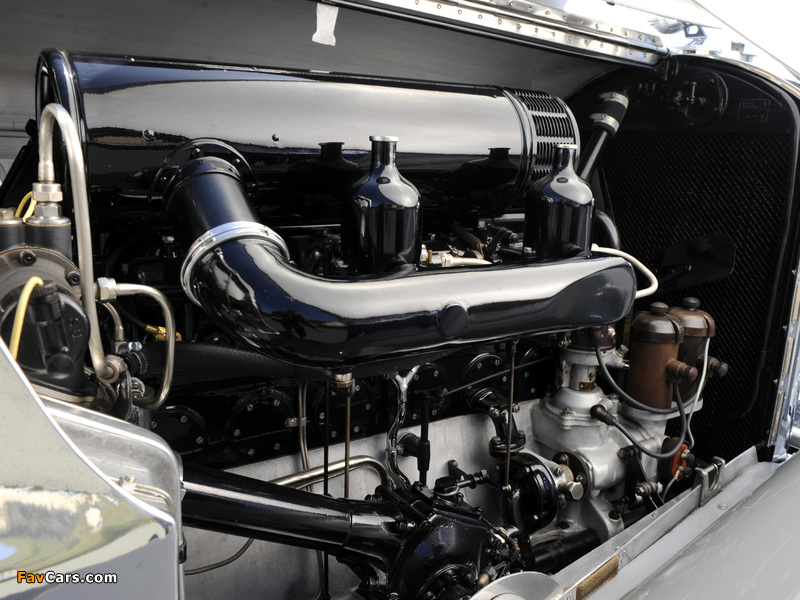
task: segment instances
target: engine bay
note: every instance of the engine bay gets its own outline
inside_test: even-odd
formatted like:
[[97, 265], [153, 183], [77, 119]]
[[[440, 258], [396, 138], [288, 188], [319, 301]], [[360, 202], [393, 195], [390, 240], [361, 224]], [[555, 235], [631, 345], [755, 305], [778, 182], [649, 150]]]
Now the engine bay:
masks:
[[[620, 68], [588, 82], [566, 99], [539, 90], [49, 51], [41, 53], [36, 86], [39, 118], [0, 191], [0, 333], [39, 396], [131, 422], [160, 436], [180, 457], [187, 597], [210, 597], [260, 565], [271, 565], [270, 597], [293, 595], [434, 600], [466, 599], [514, 572], [556, 573], [658, 509], [753, 444], [766, 448], [765, 425], [774, 417], [764, 389], [774, 390], [781, 367], [781, 310], [791, 302], [785, 266], [796, 243], [784, 217], [793, 214], [797, 105], [776, 87], [700, 60], [672, 59], [662, 69]], [[219, 543], [237, 560], [224, 578], [208, 558]]]

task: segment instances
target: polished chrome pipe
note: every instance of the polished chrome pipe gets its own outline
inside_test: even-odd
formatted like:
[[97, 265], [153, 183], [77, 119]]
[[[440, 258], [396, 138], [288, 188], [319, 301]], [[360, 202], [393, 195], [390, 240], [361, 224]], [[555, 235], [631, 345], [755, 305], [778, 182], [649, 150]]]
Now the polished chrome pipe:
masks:
[[154, 402], [144, 408], [155, 409], [162, 406], [169, 394], [173, 378], [176, 334], [176, 326], [173, 312], [168, 299], [163, 293], [152, 287], [138, 284], [120, 283], [117, 286], [119, 296], [144, 295], [152, 299], [159, 305], [164, 317], [165, 339], [166, 350], [165, 355], [165, 363], [160, 391]]
[[[325, 475], [324, 466], [319, 466], [296, 473], [271, 480], [270, 483], [297, 489], [301, 489], [322, 482]], [[368, 455], [359, 455], [350, 458], [349, 466], [351, 470], [362, 468], [370, 468], [380, 477], [381, 485], [390, 489], [395, 487], [387, 469], [381, 462]], [[343, 460], [328, 464], [328, 478], [343, 476], [347, 465]]]
[[85, 172], [85, 166], [77, 127], [66, 109], [58, 104], [48, 104], [42, 111], [39, 122], [39, 161], [38, 172], [40, 184], [55, 184], [55, 175], [53, 163], [53, 141], [54, 125], [58, 125], [65, 144], [70, 174], [74, 211], [82, 303], [90, 324], [89, 350], [93, 367], [98, 377], [105, 379], [111, 376], [113, 370], [107, 365], [100, 335], [100, 327], [95, 302], [93, 260], [89, 212], [89, 203]]

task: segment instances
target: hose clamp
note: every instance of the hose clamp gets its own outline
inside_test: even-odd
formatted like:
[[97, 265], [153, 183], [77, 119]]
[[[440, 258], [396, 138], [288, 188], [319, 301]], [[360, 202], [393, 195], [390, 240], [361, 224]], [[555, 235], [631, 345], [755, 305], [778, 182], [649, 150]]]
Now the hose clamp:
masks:
[[181, 268], [181, 282], [185, 293], [195, 304], [200, 305], [199, 301], [193, 292], [191, 282], [193, 271], [201, 259], [207, 254], [225, 242], [243, 238], [258, 239], [266, 242], [273, 247], [275, 253], [290, 261], [289, 249], [283, 238], [270, 228], [262, 224], [250, 221], [233, 221], [211, 229], [199, 237], [191, 246]]
[[604, 125], [612, 129], [615, 134], [619, 130], [620, 124], [618, 120], [611, 116], [607, 114], [603, 113], [592, 113], [589, 118], [596, 124]]

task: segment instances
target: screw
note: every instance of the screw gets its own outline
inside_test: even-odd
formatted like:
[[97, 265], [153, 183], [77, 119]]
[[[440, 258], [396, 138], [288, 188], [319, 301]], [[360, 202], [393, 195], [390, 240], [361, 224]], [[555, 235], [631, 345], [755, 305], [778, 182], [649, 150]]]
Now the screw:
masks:
[[555, 467], [553, 471], [556, 476], [560, 476], [563, 475], [564, 471], [562, 467], [558, 466], [560, 467]]
[[434, 408], [431, 412], [432, 417], [433, 416], [436, 416], [438, 413], [439, 412], [435, 409]]
[[80, 281], [80, 275], [78, 271], [71, 271], [66, 274], [66, 279], [69, 284], [73, 286], [79, 285]]
[[494, 418], [495, 418], [499, 417], [501, 413], [499, 409], [495, 407], [492, 407], [489, 412], [489, 415]]
[[254, 456], [255, 454], [255, 450], [251, 448], [247, 450], [247, 455], [250, 456]]
[[324, 420], [326, 416], [324, 412], [321, 412], [319, 415], [319, 419], [322, 420]]
[[144, 129], [142, 132], [142, 137], [147, 141], [153, 141], [155, 138], [155, 132], [151, 129]]
[[357, 424], [353, 429], [354, 433], [358, 433], [360, 430], [360, 428]]
[[371, 405], [370, 403], [366, 403], [364, 407], [365, 410], [369, 410], [371, 409]]
[[202, 445], [204, 441], [204, 439], [202, 436], [198, 436], [195, 441], [197, 445]]
[[251, 403], [246, 406], [246, 410], [249, 412], [252, 412], [254, 409], [254, 405]]
[[180, 423], [184, 424], [188, 422], [188, 417], [185, 415], [184, 415], [180, 417]]
[[233, 436], [235, 437], [239, 437], [241, 434], [241, 433], [240, 429], [235, 429], [233, 432]]
[[272, 138], [273, 141], [276, 142], [280, 141], [280, 137], [278, 133], [273, 133]]
[[412, 413], [411, 418], [411, 419], [415, 421], [418, 420], [419, 417], [417, 413]]
[[498, 359], [497, 358], [494, 362], [495, 366], [499, 366], [500, 364], [500, 360]]
[[198, 157], [202, 155], [202, 150], [199, 148], [193, 148], [191, 152], [191, 155], [195, 157]]
[[439, 372], [438, 370], [434, 370], [432, 375], [433, 375], [434, 379], [435, 378], [439, 377]]
[[477, 362], [476, 369], [482, 369], [482, 363], [479, 362], [478, 364]]
[[357, 392], [361, 390], [361, 388], [359, 384], [356, 384], [355, 387], [355, 391]]
[[280, 450], [281, 446], [281, 444], [279, 443], [275, 443], [273, 447], [274, 450], [276, 451]]
[[723, 510], [727, 510], [728, 506], [725, 504], [719, 504], [718, 507], [718, 509]]
[[335, 431], [331, 431], [330, 436], [332, 438], [336, 438], [337, 436], [337, 432]]
[[273, 406], [276, 407], [280, 407], [281, 403], [280, 400], [276, 399], [274, 400], [273, 401]]
[[568, 456], [565, 454], [560, 454], [558, 458], [558, 462], [562, 464], [567, 464], [569, 460]]
[[156, 421], [152, 421], [150, 425], [150, 429], [153, 430], [157, 428], [157, 423]]
[[513, 413], [519, 413], [520, 411], [520, 405], [518, 404], [514, 404], [513, 407]]
[[18, 258], [20, 263], [27, 266], [31, 265], [35, 263], [37, 259], [35, 253], [29, 250], [24, 250], [20, 253]]

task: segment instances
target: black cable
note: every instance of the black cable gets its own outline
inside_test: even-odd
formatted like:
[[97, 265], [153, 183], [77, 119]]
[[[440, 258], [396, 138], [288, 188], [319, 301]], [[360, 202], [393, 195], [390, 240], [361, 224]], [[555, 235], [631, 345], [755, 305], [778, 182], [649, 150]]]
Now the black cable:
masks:
[[595, 224], [602, 228], [606, 237], [606, 245], [617, 250], [621, 250], [621, 239], [619, 230], [614, 221], [603, 211], [595, 208], [594, 213]]
[[685, 409], [679, 391], [678, 384], [673, 384], [673, 388], [675, 395], [681, 426], [679, 441], [672, 450], [661, 453], [654, 452], [646, 448], [634, 438], [634, 436], [603, 406], [599, 404], [594, 406], [590, 410], [590, 414], [596, 419], [610, 426], [617, 428], [632, 444], [638, 451], [657, 460], [668, 459], [672, 459], [680, 449], [684, 442], [687, 430], [687, 421]]
[[228, 558], [223, 560], [206, 566], [193, 569], [185, 570], [183, 575], [188, 576], [198, 574], [225, 566], [233, 562], [242, 556], [253, 543], [255, 539], [251, 538], [246, 541], [246, 542], [235, 554]]
[[485, 257], [489, 257], [493, 256], [500, 244], [505, 238], [510, 237], [513, 232], [508, 229], [504, 227], [500, 227], [493, 233], [492, 240], [486, 248], [484, 254]]
[[604, 377], [613, 389], [625, 403], [634, 408], [656, 414], [671, 414], [674, 410], [670, 408], [663, 409], [649, 406], [636, 400], [620, 388], [609, 372], [602, 357], [602, 353], [599, 346], [599, 339], [597, 340], [592, 340], [600, 369]]

